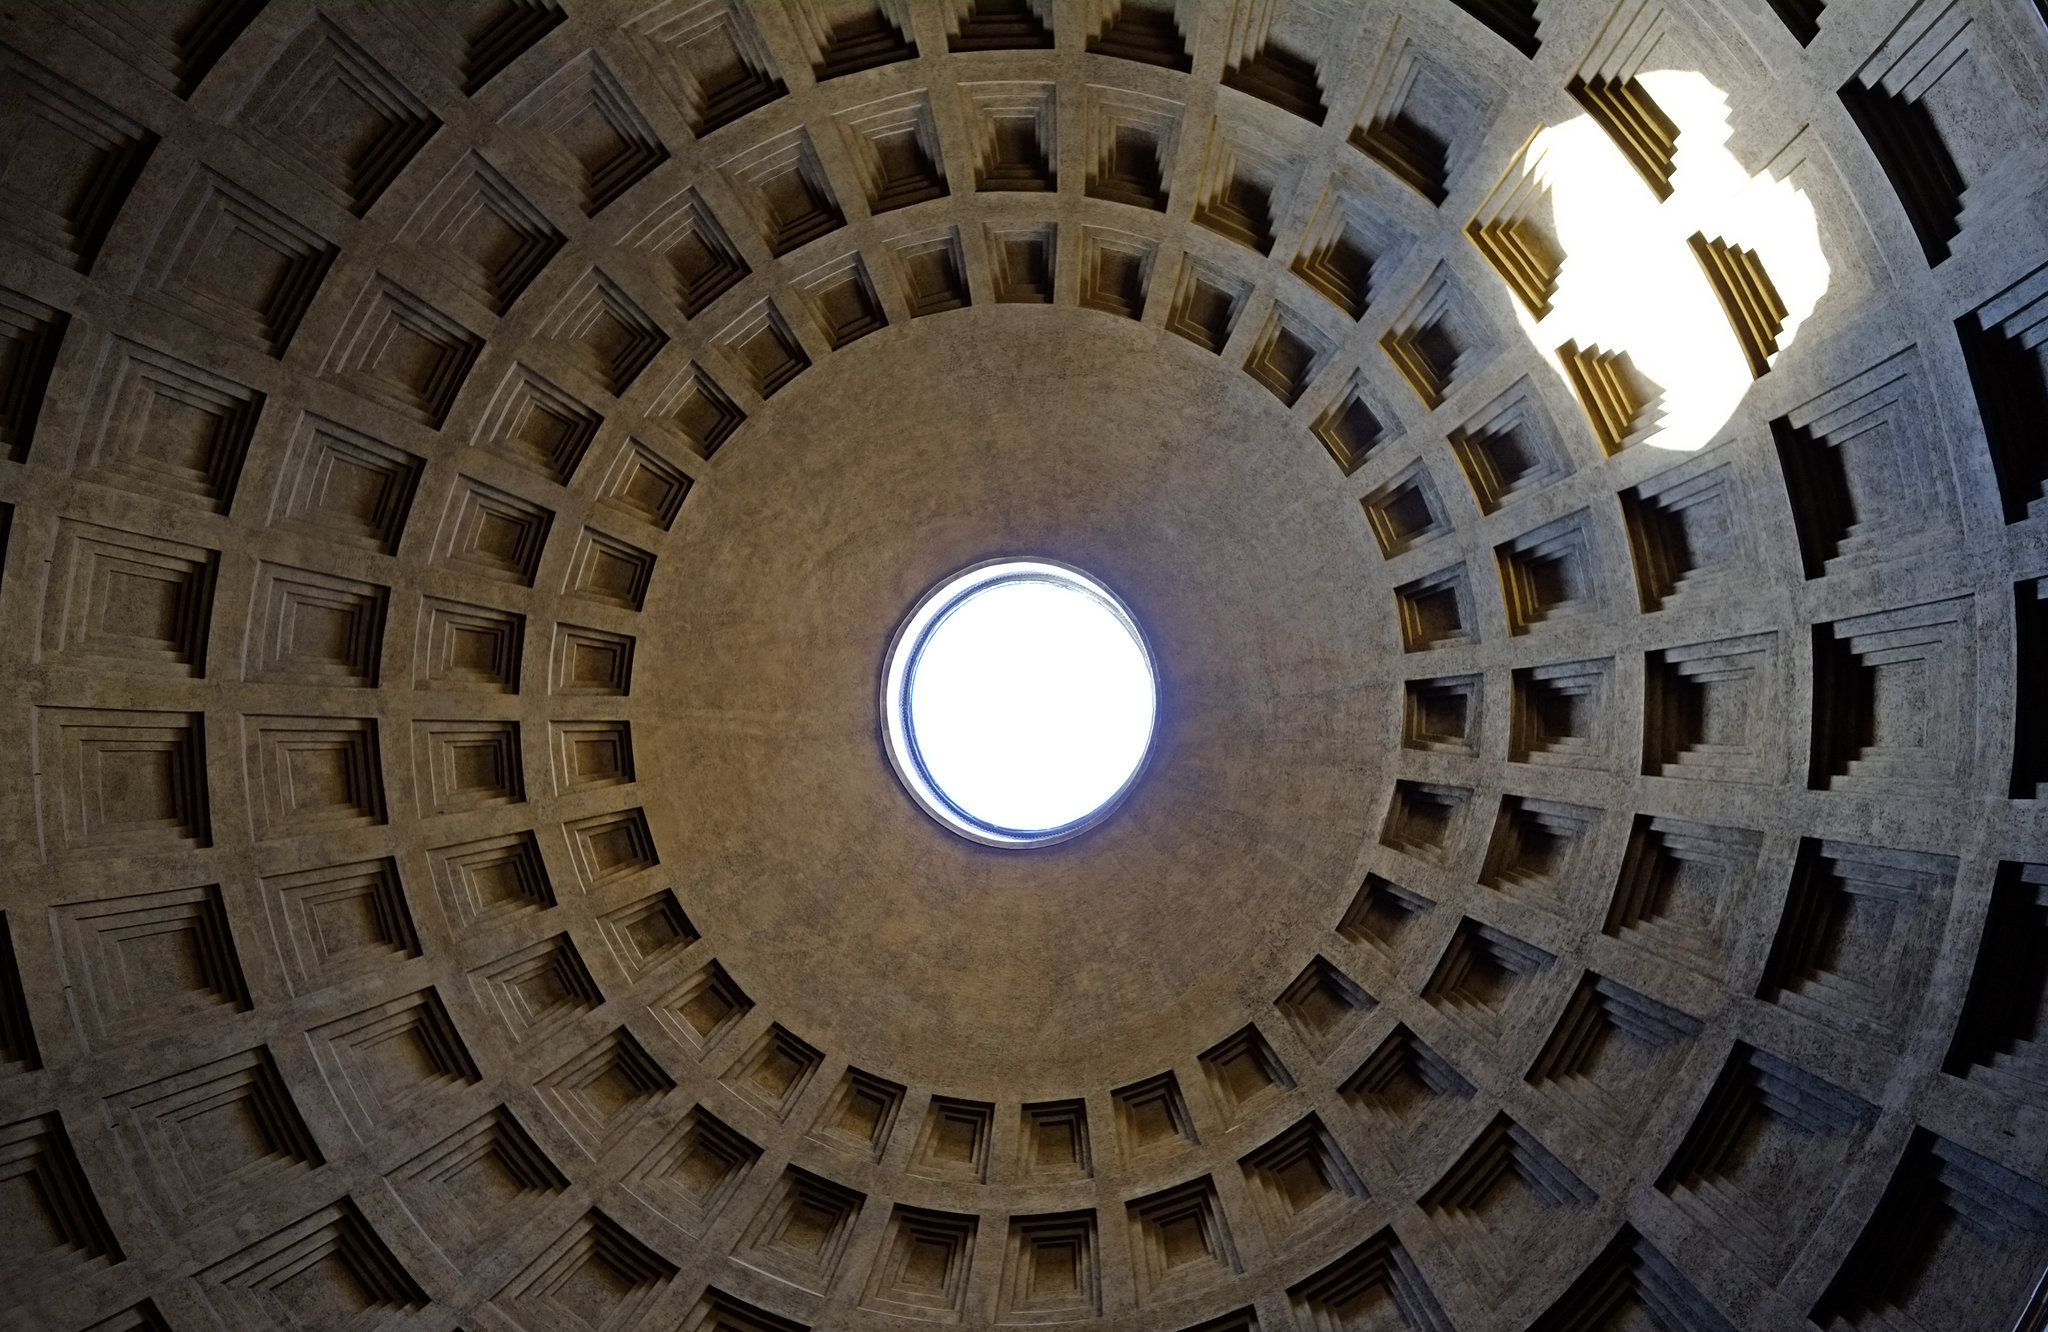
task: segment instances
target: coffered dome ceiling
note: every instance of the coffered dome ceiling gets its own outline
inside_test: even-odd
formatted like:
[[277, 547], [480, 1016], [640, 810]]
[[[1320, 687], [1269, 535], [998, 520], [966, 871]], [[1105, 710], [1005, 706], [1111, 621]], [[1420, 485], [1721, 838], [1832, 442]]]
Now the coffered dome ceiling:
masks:
[[[2048, 1248], [2048, 604], [2048, 23], [2023, 0], [1412, 0], [993, 0], [337, 5], [0, 5], [0, 670], [0, 1283], [13, 1325], [41, 1329], [851, 1329], [1068, 1323], [1161, 1331], [2041, 1327]], [[1078, 565], [1129, 603], [1162, 673], [1157, 748], [1126, 805], [1082, 838], [1024, 853], [977, 846], [922, 813], [889, 769], [875, 699], [890, 635], [925, 588], [967, 564], [1027, 554]]]

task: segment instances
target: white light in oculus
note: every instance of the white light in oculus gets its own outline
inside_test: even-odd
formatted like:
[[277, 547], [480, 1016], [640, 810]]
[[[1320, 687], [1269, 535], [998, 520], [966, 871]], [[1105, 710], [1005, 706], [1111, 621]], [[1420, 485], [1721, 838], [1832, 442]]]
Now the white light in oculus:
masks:
[[927, 811], [957, 833], [994, 846], [1031, 846], [1064, 840], [1101, 821], [1133, 784], [1150, 747], [1158, 700], [1151, 655], [1127, 610], [1104, 586], [1079, 571], [1044, 560], [1007, 560], [974, 567], [942, 582], [911, 612], [891, 649], [882, 697], [888, 752], [905, 785]]

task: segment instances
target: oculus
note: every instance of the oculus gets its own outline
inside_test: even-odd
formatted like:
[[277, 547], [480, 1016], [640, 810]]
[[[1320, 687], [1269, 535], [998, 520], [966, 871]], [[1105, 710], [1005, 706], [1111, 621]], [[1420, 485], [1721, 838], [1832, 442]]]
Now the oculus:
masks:
[[1150, 748], [1157, 711], [1157, 673], [1149, 648], [1128, 609], [1108, 588], [1080, 570], [1049, 560], [1017, 558], [980, 563], [943, 579], [914, 606], [898, 630], [887, 658], [880, 701], [887, 756], [910, 794], [930, 816], [960, 836], [991, 846], [1019, 848], [1052, 844], [1078, 835], [1106, 818], [1136, 783]]

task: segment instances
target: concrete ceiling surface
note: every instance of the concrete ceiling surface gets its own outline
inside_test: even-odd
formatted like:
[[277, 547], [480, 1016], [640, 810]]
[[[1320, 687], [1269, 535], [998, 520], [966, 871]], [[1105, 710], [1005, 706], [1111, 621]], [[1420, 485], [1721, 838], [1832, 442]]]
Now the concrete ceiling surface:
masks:
[[[1072, 1324], [1158, 1332], [2038, 1328], [2048, 1309], [2048, 435], [2048, 14], [2030, 0], [1412, 0], [681, 0], [309, 5], [295, 0], [0, 5], [0, 980], [0, 1324], [37, 1329], [723, 1332]], [[1037, 555], [1083, 567], [1130, 605], [1160, 664], [1160, 727], [1142, 778], [1115, 816], [1069, 843], [1022, 852], [971, 844], [924, 815], [889, 768], [876, 699], [890, 636], [925, 589], [968, 564]], [[1754, 377], [1698, 453], [1657, 447], [1666, 402], [1624, 345], [1532, 342], [1551, 296], [1623, 260], [1568, 247], [1526, 148], [1539, 131], [1590, 117], [1646, 208], [1722, 152], [1810, 204], [1829, 274], [1808, 317], [1769, 237], [1702, 235], [1678, 260], [1727, 315], [1697, 332]], [[1728, 143], [1677, 126], [1656, 100], [1662, 70], [1696, 71], [1728, 98]]]

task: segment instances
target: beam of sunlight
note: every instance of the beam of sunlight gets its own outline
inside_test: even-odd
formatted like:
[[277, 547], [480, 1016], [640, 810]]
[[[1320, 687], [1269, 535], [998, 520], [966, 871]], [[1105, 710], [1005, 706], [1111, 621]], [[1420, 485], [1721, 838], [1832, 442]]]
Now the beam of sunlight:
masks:
[[1639, 440], [1668, 450], [1695, 450], [1708, 443], [1733, 414], [1754, 376], [1728, 317], [1687, 241], [1696, 233], [1754, 252], [1786, 309], [1776, 346], [1786, 348], [1828, 287], [1830, 268], [1821, 247], [1814, 207], [1804, 192], [1763, 172], [1751, 177], [1725, 146], [1731, 133], [1727, 95], [1697, 72], [1668, 70], [1640, 74], [1637, 80], [1679, 130], [1671, 195], [1660, 202], [1599, 124], [1586, 115], [1537, 133], [1524, 153], [1523, 166], [1547, 188], [1556, 244], [1563, 257], [1549, 311], [1539, 319], [1518, 302], [1515, 310], [1524, 332], [1569, 385], [1559, 349], [1568, 344], [1622, 354], [1662, 393], [1644, 415], [1659, 414]]

